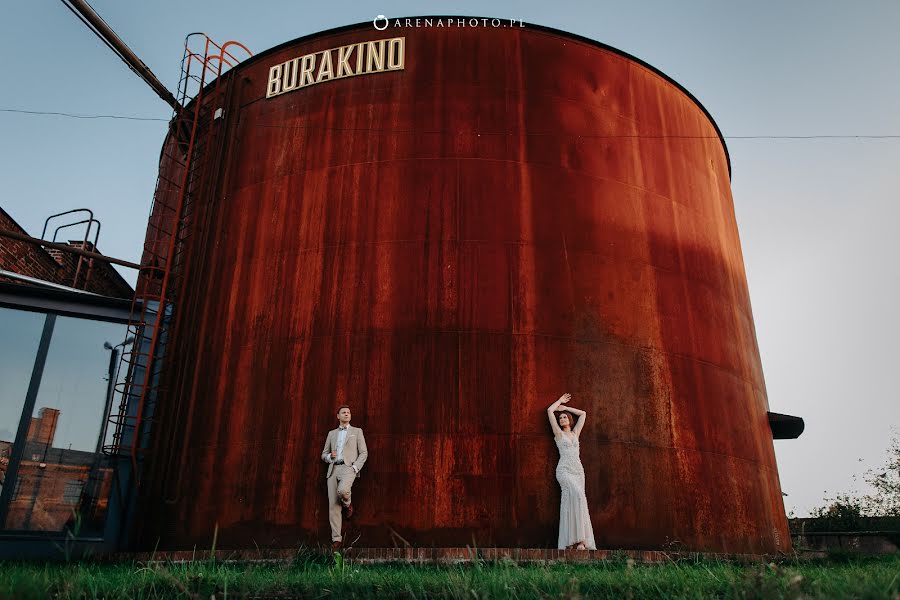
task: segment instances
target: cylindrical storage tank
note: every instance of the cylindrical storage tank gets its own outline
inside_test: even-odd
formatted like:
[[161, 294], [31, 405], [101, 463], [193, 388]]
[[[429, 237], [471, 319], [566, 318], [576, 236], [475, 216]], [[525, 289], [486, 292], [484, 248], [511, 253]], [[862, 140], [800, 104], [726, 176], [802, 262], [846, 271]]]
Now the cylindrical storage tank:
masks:
[[[589, 416], [580, 444], [597, 547], [768, 553], [791, 548], [766, 412], [768, 408], [733, 207], [727, 153], [717, 127], [698, 101], [670, 78], [627, 54], [593, 41], [543, 27], [442, 26], [373, 28], [371, 23], [328, 31], [279, 46], [242, 63], [229, 73], [227, 91], [205, 99], [211, 138], [189, 214], [190, 246], [158, 403], [144, 489], [141, 542], [147, 548], [209, 547], [215, 532], [220, 549], [329, 541], [323, 445], [339, 404], [348, 403], [368, 442], [369, 459], [354, 487], [353, 538], [357, 546], [391, 546], [403, 539], [416, 546], [555, 547], [561, 494], [554, 474], [558, 456], [544, 410], [566, 390]], [[345, 49], [343, 77], [337, 78], [340, 47], [402, 37], [402, 65], [362, 74]], [[286, 83], [270, 83], [272, 68], [297, 58], [302, 83], [305, 56], [316, 53], [306, 86], [267, 97]], [[329, 49], [333, 77], [321, 66]]]

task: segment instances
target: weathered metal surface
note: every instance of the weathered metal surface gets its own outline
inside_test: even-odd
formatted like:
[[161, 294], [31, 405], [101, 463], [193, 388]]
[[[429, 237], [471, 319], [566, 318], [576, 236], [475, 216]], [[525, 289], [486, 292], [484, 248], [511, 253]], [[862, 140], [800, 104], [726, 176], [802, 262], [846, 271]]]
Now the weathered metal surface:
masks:
[[[369, 444], [370, 458], [354, 489], [357, 546], [389, 545], [401, 536], [416, 546], [554, 546], [560, 494], [554, 474], [557, 457], [544, 409], [565, 390], [589, 415], [581, 446], [597, 546], [757, 553], [790, 549], [767, 414], [767, 402], [732, 202], [726, 154], [714, 126], [696, 102], [658, 73], [611, 50], [548, 31], [482, 28], [375, 30], [370, 27], [323, 34], [256, 57], [236, 68], [239, 90], [225, 110], [224, 150], [207, 171], [219, 183], [196, 207], [191, 276], [181, 296], [183, 327], [168, 362], [169, 394], [161, 398], [140, 538], [145, 547], [183, 548], [210, 543], [217, 526], [219, 547], [285, 546], [310, 540], [327, 541], [325, 467], [318, 457], [338, 404], [348, 403]], [[383, 37], [406, 36], [405, 70], [339, 79], [265, 100], [268, 67], [298, 55]]]

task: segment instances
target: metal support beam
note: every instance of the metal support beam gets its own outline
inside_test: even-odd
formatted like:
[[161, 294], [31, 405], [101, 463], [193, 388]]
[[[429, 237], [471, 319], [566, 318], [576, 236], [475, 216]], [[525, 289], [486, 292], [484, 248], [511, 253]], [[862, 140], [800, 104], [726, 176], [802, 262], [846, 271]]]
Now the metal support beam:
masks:
[[6, 529], [6, 521], [9, 506], [15, 490], [19, 467], [23, 454], [28, 432], [38, 393], [49, 349], [50, 342], [57, 317], [51, 313], [46, 315], [41, 338], [36, 353], [34, 365], [20, 420], [18, 429], [10, 458], [0, 499], [0, 530]]

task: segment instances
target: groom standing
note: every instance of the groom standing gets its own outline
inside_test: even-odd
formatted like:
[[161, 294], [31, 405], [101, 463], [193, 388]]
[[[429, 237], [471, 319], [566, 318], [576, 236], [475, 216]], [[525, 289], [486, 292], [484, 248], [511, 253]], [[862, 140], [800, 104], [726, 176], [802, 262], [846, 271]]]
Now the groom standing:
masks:
[[322, 453], [322, 460], [328, 463], [327, 484], [329, 507], [329, 518], [332, 536], [332, 549], [340, 549], [342, 542], [342, 509], [347, 519], [352, 518], [353, 508], [351, 501], [351, 487], [367, 459], [368, 453], [362, 429], [350, 426], [351, 414], [349, 406], [343, 405], [337, 409], [337, 417], [339, 421], [339, 427], [329, 432]]

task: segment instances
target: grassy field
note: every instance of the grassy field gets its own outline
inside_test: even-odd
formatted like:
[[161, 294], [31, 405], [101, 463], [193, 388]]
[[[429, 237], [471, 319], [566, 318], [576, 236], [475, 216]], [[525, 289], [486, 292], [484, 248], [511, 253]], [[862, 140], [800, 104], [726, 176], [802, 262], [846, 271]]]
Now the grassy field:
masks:
[[449, 567], [400, 565], [357, 566], [337, 560], [310, 558], [298, 561], [293, 565], [270, 566], [197, 563], [164, 565], [40, 564], [0, 563], [0, 598], [119, 598], [140, 599], [163, 598], [362, 598], [389, 597], [416, 598], [605, 598], [628, 599], [651, 598], [877, 598], [900, 599], [900, 557], [815, 562], [748, 565], [709, 561], [644, 565], [625, 561], [607, 561], [589, 565], [518, 565], [511, 563], [476, 563]]

